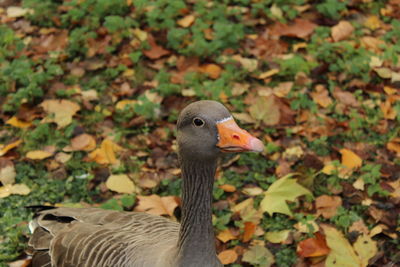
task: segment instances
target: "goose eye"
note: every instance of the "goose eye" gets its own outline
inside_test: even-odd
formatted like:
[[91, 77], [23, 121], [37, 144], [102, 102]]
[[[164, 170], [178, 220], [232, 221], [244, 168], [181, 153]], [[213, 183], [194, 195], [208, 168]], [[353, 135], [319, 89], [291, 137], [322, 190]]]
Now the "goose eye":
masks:
[[194, 118], [193, 120], [193, 124], [198, 127], [202, 127], [204, 125], [204, 121], [202, 119], [198, 118]]

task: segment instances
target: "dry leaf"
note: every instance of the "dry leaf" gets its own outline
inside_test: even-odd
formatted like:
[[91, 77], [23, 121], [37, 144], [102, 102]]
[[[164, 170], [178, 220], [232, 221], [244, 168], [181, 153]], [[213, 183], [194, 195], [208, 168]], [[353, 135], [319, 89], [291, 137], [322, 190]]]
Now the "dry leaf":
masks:
[[317, 86], [316, 88], [316, 92], [311, 92], [311, 95], [314, 101], [321, 106], [321, 107], [326, 108], [333, 103], [332, 99], [330, 98], [329, 93], [327, 89], [321, 86]]
[[131, 179], [125, 174], [121, 174], [119, 175], [110, 175], [107, 180], [106, 183], [107, 188], [111, 190], [116, 192], [121, 193], [131, 194], [135, 192], [135, 186]]
[[330, 250], [327, 245], [325, 238], [321, 233], [317, 232], [314, 237], [303, 240], [298, 243], [297, 248], [297, 253], [302, 257], [314, 257], [323, 256], [328, 254]]
[[268, 249], [263, 246], [259, 245], [254, 245], [256, 246], [251, 246], [248, 251], [246, 251], [243, 255], [242, 261], [250, 263], [252, 266], [256, 266], [269, 267], [276, 262], [273, 255]]
[[[400, 138], [393, 138], [393, 139], [389, 141], [386, 145], [386, 147], [387, 149], [392, 151], [396, 153], [399, 158], [400, 156]], [[0, 154], [1, 156], [1, 152]]]
[[4, 198], [9, 196], [13, 194], [24, 195], [28, 195], [31, 191], [27, 185], [23, 184], [18, 184], [10, 185], [12, 184], [7, 184], [7, 185], [0, 187], [0, 198]]
[[52, 153], [47, 151], [41, 150], [33, 150], [35, 151], [31, 151], [27, 152], [26, 157], [30, 159], [37, 160], [41, 160], [52, 156], [54, 154]]
[[337, 196], [333, 196], [323, 195], [316, 198], [315, 203], [317, 211], [317, 215], [321, 215], [325, 218], [327, 219], [331, 218], [336, 215], [338, 207], [342, 206], [342, 199]]
[[76, 151], [91, 151], [95, 149], [96, 147], [96, 142], [93, 136], [84, 133], [84, 134], [79, 135], [71, 139], [71, 144], [63, 149], [63, 150], [67, 152]]
[[24, 16], [29, 13], [33, 13], [33, 10], [31, 9], [24, 8], [16, 6], [11, 6], [7, 8], [7, 16], [11, 18], [23, 17]]
[[222, 70], [221, 67], [215, 64], [207, 64], [199, 67], [199, 71], [208, 75], [210, 78], [215, 79], [219, 78], [221, 74]]
[[182, 27], [186, 28], [192, 25], [195, 20], [195, 16], [191, 14], [189, 15], [188, 15], [181, 19], [177, 21], [177, 24]]
[[226, 192], [234, 192], [236, 191], [236, 187], [232, 185], [228, 184], [223, 184], [225, 185], [220, 185], [219, 188], [220, 188]]
[[30, 127], [32, 124], [33, 123], [23, 121], [18, 119], [17, 117], [13, 116], [13, 117], [6, 121], [6, 124], [12, 125], [12, 126], [23, 129], [26, 128]]
[[251, 72], [255, 71], [258, 67], [258, 60], [256, 59], [249, 58], [245, 58], [240, 55], [235, 55], [231, 57], [233, 58], [232, 59], [236, 61], [240, 62], [243, 68], [249, 72]]
[[272, 243], [281, 243], [285, 241], [289, 237], [290, 231], [291, 230], [282, 230], [280, 231], [275, 231], [267, 232], [265, 235], [265, 239]]
[[218, 233], [220, 234], [217, 235], [217, 239], [218, 239], [224, 243], [228, 242], [228, 241], [237, 239], [237, 237], [233, 235], [229, 228], [226, 229]]
[[370, 15], [364, 23], [365, 24], [363, 25], [372, 30], [375, 30], [381, 27], [382, 23], [379, 18], [378, 16], [374, 15]]
[[148, 34], [148, 36], [147, 40], [151, 48], [149, 49], [151, 50], [143, 50], [143, 54], [149, 58], [152, 59], [157, 59], [162, 57], [171, 53], [170, 51], [165, 49], [161, 46], [157, 45], [154, 38], [151, 34]]
[[58, 126], [58, 128], [62, 128], [68, 125], [72, 122], [72, 118], [76, 113], [76, 112], [80, 110], [80, 106], [74, 102], [67, 100], [63, 99], [61, 100], [54, 99], [50, 100], [45, 100], [39, 105], [50, 115], [41, 122], [55, 122]]
[[17, 140], [13, 142], [6, 145], [4, 144], [0, 144], [0, 156], [3, 156], [4, 155], [9, 151], [14, 148], [18, 146], [22, 143], [22, 140]]
[[252, 238], [255, 232], [256, 228], [257, 225], [255, 223], [251, 222], [245, 222], [244, 231], [242, 239], [243, 242], [249, 242]]
[[378, 251], [377, 246], [377, 242], [373, 240], [372, 239], [369, 235], [364, 234], [359, 236], [357, 240], [353, 245], [354, 250], [357, 254], [360, 259], [361, 263], [360, 267], [364, 267], [368, 266], [368, 261], [376, 255]]
[[358, 168], [362, 166], [362, 159], [356, 154], [352, 151], [344, 148], [345, 149], [341, 149], [340, 152], [342, 154], [342, 158], [341, 163], [349, 169]]
[[261, 121], [265, 123], [265, 124], [269, 126], [278, 124], [280, 120], [281, 114], [279, 107], [279, 105], [276, 100], [276, 97], [272, 95], [265, 97], [259, 97], [257, 98], [255, 103], [250, 106], [249, 111], [250, 115], [255, 119], [258, 121]]
[[122, 148], [109, 139], [105, 139], [101, 144], [101, 147], [91, 152], [88, 156], [88, 158], [92, 161], [94, 161], [100, 164], [116, 164], [117, 162], [116, 156], [115, 153], [120, 151]]
[[218, 255], [218, 257], [222, 264], [226, 265], [227, 264], [231, 264], [235, 262], [237, 260], [238, 256], [235, 250], [231, 249], [230, 249], [222, 251]]
[[16, 173], [14, 165], [12, 161], [6, 159], [0, 158], [0, 181], [3, 185], [12, 184], [15, 182]]
[[337, 25], [333, 26], [331, 30], [331, 34], [334, 41], [335, 42], [341, 41], [348, 38], [353, 33], [354, 29], [350, 22], [346, 21], [340, 21]]
[[274, 24], [270, 31], [270, 35], [295, 37], [304, 39], [311, 35], [314, 31], [314, 30], [317, 26], [317, 25], [308, 20], [299, 18], [296, 18], [292, 24], [285, 24], [278, 22]]
[[138, 102], [137, 100], [125, 99], [123, 100], [122, 100], [118, 102], [117, 103], [115, 107], [118, 110], [122, 110], [126, 107], [124, 106], [132, 106]]
[[146, 196], [138, 196], [139, 202], [138, 206], [135, 209], [135, 211], [148, 212], [146, 213], [157, 215], [166, 215], [173, 216], [173, 212], [178, 205], [176, 198], [177, 197], [171, 196], [162, 197], [152, 194], [154, 195]]

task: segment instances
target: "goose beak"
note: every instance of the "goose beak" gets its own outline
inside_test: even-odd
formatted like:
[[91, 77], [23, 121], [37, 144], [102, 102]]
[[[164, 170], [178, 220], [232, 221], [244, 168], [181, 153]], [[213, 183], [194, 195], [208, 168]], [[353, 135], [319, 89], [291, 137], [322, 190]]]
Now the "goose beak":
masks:
[[264, 146], [261, 140], [251, 135], [246, 131], [240, 128], [236, 123], [232, 117], [221, 121], [216, 123], [219, 136], [219, 140], [217, 146], [224, 152], [244, 152], [246, 151], [261, 152], [264, 150]]

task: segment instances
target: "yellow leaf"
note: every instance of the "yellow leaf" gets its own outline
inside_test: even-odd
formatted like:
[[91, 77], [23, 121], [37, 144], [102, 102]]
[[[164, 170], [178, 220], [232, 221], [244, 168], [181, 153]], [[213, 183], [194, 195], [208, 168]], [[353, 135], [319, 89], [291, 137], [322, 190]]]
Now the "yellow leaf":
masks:
[[177, 21], [177, 24], [182, 27], [186, 28], [193, 24], [194, 20], [195, 20], [195, 16], [193, 15], [188, 15], [183, 18]]
[[22, 140], [17, 140], [13, 142], [6, 145], [0, 144], [0, 156], [1, 156], [5, 155], [8, 151], [16, 147], [22, 143]]
[[265, 237], [269, 242], [274, 243], [281, 243], [286, 240], [287, 240], [288, 236], [289, 236], [290, 230], [283, 230], [281, 231], [277, 231], [267, 232], [265, 235]]
[[24, 8], [16, 6], [11, 6], [7, 8], [7, 15], [9, 18], [13, 18], [22, 17], [29, 13], [33, 13], [33, 10], [31, 9]]
[[220, 232], [217, 236], [217, 238], [223, 242], [224, 243], [225, 243], [231, 240], [237, 239], [237, 237], [232, 234], [229, 228], [227, 229], [226, 229]]
[[132, 105], [138, 102], [136, 100], [126, 99], [124, 100], [120, 100], [122, 101], [117, 102], [116, 106], [115, 106], [117, 110], [122, 110], [126, 107], [125, 106], [129, 105], [134, 106]]
[[109, 139], [105, 139], [101, 144], [101, 147], [91, 152], [88, 156], [91, 161], [94, 161], [100, 164], [113, 164], [117, 163], [117, 159], [116, 158], [115, 153], [121, 150], [122, 150], [122, 148]]
[[234, 263], [237, 260], [238, 256], [234, 249], [228, 249], [223, 251], [218, 254], [218, 257], [221, 262], [221, 263], [225, 265]]
[[270, 267], [275, 261], [273, 254], [266, 248], [263, 246], [259, 245], [255, 245], [250, 247], [248, 251], [246, 251], [243, 255], [242, 261], [247, 262], [255, 266]]
[[297, 183], [296, 179], [292, 179], [293, 174], [289, 174], [281, 178], [273, 183], [264, 194], [266, 194], [264, 198], [261, 202], [260, 207], [262, 211], [267, 212], [271, 215], [274, 213], [280, 213], [292, 216], [292, 214], [286, 202], [287, 201], [295, 201], [297, 197], [304, 195], [313, 195], [310, 191]]
[[58, 126], [58, 128], [62, 128], [68, 125], [72, 122], [72, 118], [76, 112], [80, 110], [80, 106], [76, 103], [65, 99], [60, 100], [56, 99], [49, 100], [45, 100], [39, 105], [50, 115], [43, 120], [45, 122], [55, 122]]
[[364, 23], [365, 24], [363, 25], [372, 30], [375, 30], [381, 27], [381, 22], [378, 16], [374, 15], [370, 15]]
[[325, 264], [326, 267], [360, 267], [361, 263], [347, 239], [343, 235], [343, 234], [333, 227], [328, 225], [320, 225], [323, 229], [326, 236], [327, 245], [331, 250], [327, 257]]
[[336, 170], [337, 170], [337, 167], [331, 163], [327, 163], [321, 171], [321, 172], [325, 174], [330, 175]]
[[116, 192], [121, 193], [131, 194], [135, 192], [135, 186], [131, 179], [125, 174], [121, 174], [119, 175], [110, 175], [107, 180], [106, 183], [107, 188], [111, 190]]
[[24, 128], [30, 127], [33, 124], [29, 122], [25, 122], [18, 119], [17, 117], [13, 116], [13, 117], [6, 121], [6, 124], [12, 125], [12, 126], [23, 129]]
[[12, 184], [7, 184], [7, 185], [0, 187], [0, 198], [4, 198], [9, 196], [13, 194], [26, 195], [30, 193], [30, 189], [24, 184], [18, 184], [10, 185]]
[[362, 159], [356, 154], [352, 151], [344, 148], [340, 150], [340, 152], [342, 156], [342, 164], [348, 168], [353, 169], [353, 168], [357, 168], [362, 166]]
[[278, 73], [279, 73], [279, 69], [272, 69], [268, 71], [260, 74], [257, 78], [260, 79], [265, 79], [274, 75]]
[[41, 160], [52, 156], [53, 154], [47, 151], [41, 150], [33, 150], [35, 151], [31, 151], [26, 154], [26, 157], [30, 159], [37, 160]]
[[360, 259], [361, 263], [361, 267], [365, 267], [368, 266], [368, 260], [375, 256], [378, 250], [377, 249], [377, 242], [371, 239], [372, 238], [368, 235], [364, 234], [360, 236], [359, 236], [357, 240], [353, 245], [354, 250], [357, 254]]
[[139, 202], [138, 206], [136, 206], [135, 211], [139, 211], [146, 212], [151, 214], [160, 215], [167, 215], [172, 216], [174, 211], [174, 210], [178, 205], [176, 198], [177, 197], [171, 196], [162, 197], [152, 194], [154, 195], [146, 196], [138, 196]]
[[376, 68], [374, 69], [377, 74], [382, 78], [384, 79], [388, 79], [392, 77], [392, 73], [391, 69], [384, 67], [380, 68]]
[[219, 78], [221, 74], [222, 71], [221, 67], [215, 64], [207, 64], [200, 67], [199, 66], [199, 71], [208, 75], [210, 78], [215, 79]]
[[0, 181], [3, 185], [12, 184], [15, 182], [16, 173], [15, 170], [13, 162], [9, 160], [6, 160], [0, 159]]

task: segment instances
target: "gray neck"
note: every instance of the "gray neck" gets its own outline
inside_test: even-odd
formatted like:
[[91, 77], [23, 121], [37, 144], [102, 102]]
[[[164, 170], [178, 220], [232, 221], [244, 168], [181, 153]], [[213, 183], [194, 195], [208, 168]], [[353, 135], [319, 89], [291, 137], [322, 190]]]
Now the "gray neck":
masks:
[[213, 185], [217, 162], [216, 158], [207, 162], [201, 161], [192, 161], [181, 159], [181, 165], [183, 182], [182, 191], [182, 218], [178, 244], [179, 251], [178, 260], [180, 266], [219, 266], [216, 256], [215, 241], [212, 222], [212, 197]]

